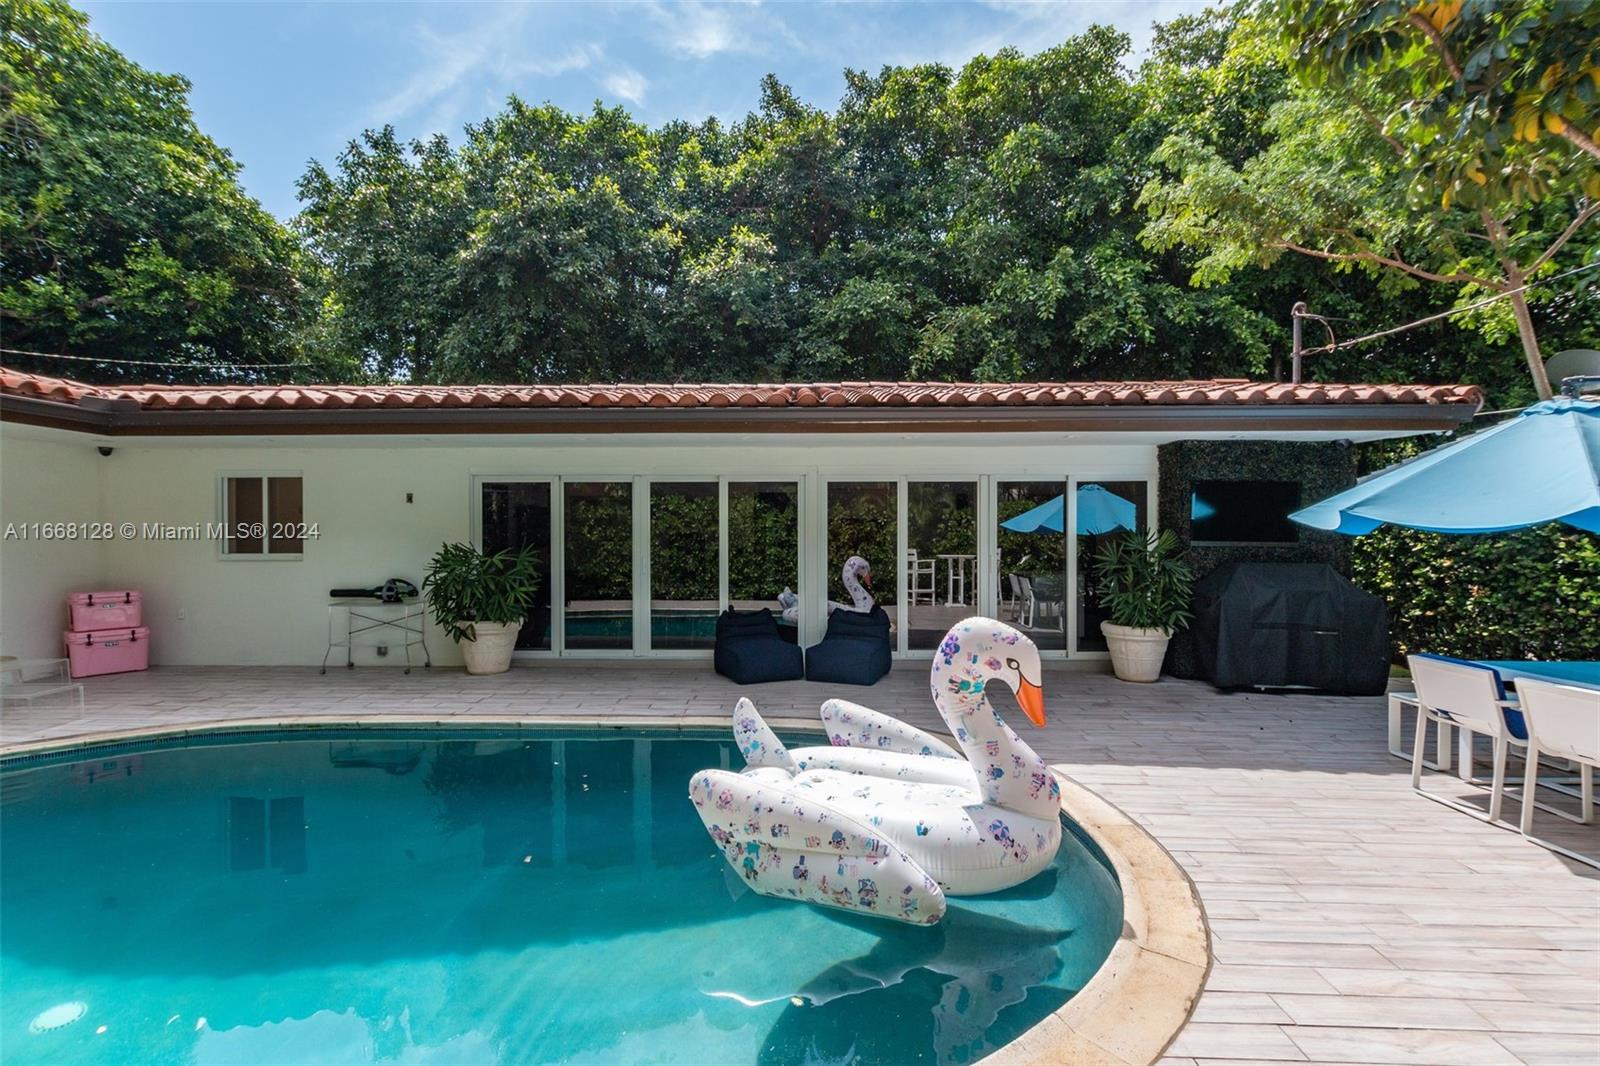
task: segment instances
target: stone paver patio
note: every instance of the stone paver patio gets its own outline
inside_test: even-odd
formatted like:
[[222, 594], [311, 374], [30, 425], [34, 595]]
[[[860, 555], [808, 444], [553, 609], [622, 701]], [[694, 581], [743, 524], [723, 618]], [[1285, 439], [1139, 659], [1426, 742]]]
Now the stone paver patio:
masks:
[[[1052, 724], [1028, 739], [1053, 763], [1136, 818], [1168, 848], [1196, 882], [1210, 921], [1215, 963], [1193, 1018], [1163, 1061], [1173, 1066], [1251, 1062], [1514, 1064], [1600, 1063], [1600, 874], [1410, 793], [1407, 766], [1386, 754], [1383, 700], [1217, 693], [1205, 685], [1168, 680], [1152, 686], [1125, 685], [1103, 674], [1051, 667], [1045, 677]], [[498, 678], [467, 678], [458, 670], [337, 669], [324, 676], [303, 668], [167, 668], [88, 681], [86, 713], [45, 708], [8, 712], [0, 722], [0, 744], [222, 719], [373, 715], [452, 716], [634, 715], [664, 718], [726, 713], [741, 693], [775, 716], [812, 719], [823, 697], [842, 694], [924, 725], [936, 726], [923, 663], [900, 662], [886, 681], [866, 691], [794, 682], [740, 689], [712, 674], [705, 663], [564, 662], [527, 663]], [[1600, 854], [1600, 827], [1573, 827], [1541, 814], [1540, 830], [1583, 853]], [[1452, 778], [1429, 775], [1430, 789], [1476, 800], [1476, 791]], [[1520, 806], [1508, 799], [1506, 817], [1514, 823]]]

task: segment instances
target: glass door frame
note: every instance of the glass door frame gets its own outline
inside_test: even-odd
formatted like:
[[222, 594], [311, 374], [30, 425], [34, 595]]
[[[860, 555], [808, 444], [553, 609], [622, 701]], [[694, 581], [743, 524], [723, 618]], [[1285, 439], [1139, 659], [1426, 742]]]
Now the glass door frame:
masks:
[[[814, 480], [805, 473], [780, 473], [773, 474], [745, 474], [723, 475], [716, 479], [719, 485], [719, 611], [727, 610], [731, 601], [731, 583], [730, 579], [731, 545], [729, 490], [732, 484], [768, 484], [793, 486], [795, 503], [795, 540], [796, 546], [794, 591], [799, 597], [799, 610], [795, 625], [798, 644], [802, 647], [807, 645], [807, 626], [812, 614], [807, 607], [810, 576], [812, 572], [809, 551], [813, 536], [808, 524], [812, 511], [808, 497]], [[707, 651], [690, 653], [697, 657], [708, 657], [713, 653]], [[822, 507], [826, 510], [825, 489]]]
[[[591, 474], [574, 475], [471, 472], [469, 479], [469, 542], [483, 550], [483, 485], [494, 483], [536, 483], [550, 486], [550, 573], [546, 574], [551, 598], [551, 645], [549, 649], [519, 649], [513, 653], [517, 660], [654, 658], [659, 659], [711, 660], [713, 649], [655, 649], [651, 647], [650, 555], [650, 490], [651, 484], [692, 482], [717, 485], [718, 515], [718, 611], [726, 610], [730, 597], [729, 570], [730, 540], [728, 503], [730, 484], [768, 483], [793, 485], [796, 500], [797, 576], [799, 589], [806, 589], [811, 570], [808, 555], [810, 506], [808, 500], [810, 477], [805, 473], [706, 475], [693, 474], [625, 475]], [[566, 594], [565, 486], [570, 483], [630, 483], [631, 487], [632, 649], [567, 649], [565, 636]], [[802, 594], [800, 618], [801, 633], [810, 615]]]
[[[815, 557], [819, 562], [813, 599], [819, 606], [818, 628], [815, 639], [821, 640], [826, 631], [830, 582], [833, 575], [828, 557], [829, 514], [828, 489], [833, 484], [886, 484], [894, 486], [896, 495], [896, 604], [892, 613], [886, 608], [893, 621], [896, 639], [891, 654], [896, 659], [904, 657], [907, 638], [904, 605], [904, 592], [907, 571], [907, 509], [906, 476], [855, 473], [834, 475], [824, 472], [818, 477], [819, 495], [818, 521], [815, 533]], [[804, 619], [804, 601], [802, 601], [802, 623]]]
[[[825, 631], [829, 581], [828, 542], [828, 491], [831, 484], [874, 483], [895, 486], [896, 602], [892, 615], [896, 628], [895, 659], [928, 660], [934, 651], [911, 649], [904, 590], [909, 587], [909, 486], [914, 483], [976, 484], [977, 564], [975, 568], [975, 612], [997, 618], [1000, 593], [998, 567], [998, 485], [1010, 482], [1060, 482], [1067, 492], [1066, 523], [1077, 528], [1077, 491], [1082, 484], [1134, 480], [1146, 484], [1146, 513], [1151, 531], [1159, 529], [1157, 471], [1144, 467], [1093, 467], [1079, 473], [1016, 469], [978, 474], [936, 472], [892, 475], [876, 471], [839, 473], [810, 469], [710, 475], [700, 473], [567, 475], [473, 472], [470, 476], [470, 542], [482, 549], [482, 486], [487, 483], [542, 483], [550, 486], [551, 602], [551, 648], [515, 651], [517, 659], [582, 658], [710, 659], [709, 649], [652, 649], [651, 644], [650, 561], [650, 493], [653, 483], [716, 483], [718, 507], [717, 552], [719, 611], [726, 609], [730, 598], [729, 486], [733, 484], [776, 483], [795, 486], [798, 551], [796, 566], [801, 603], [799, 638], [803, 646], [820, 639]], [[632, 591], [633, 649], [566, 649], [565, 528], [565, 484], [594, 482], [625, 483], [632, 485]], [[1077, 651], [1078, 537], [1066, 537], [1066, 649], [1040, 651], [1048, 660], [1104, 661], [1106, 651]]]
[[652, 595], [650, 547], [652, 534], [649, 509], [652, 486], [656, 484], [680, 484], [689, 483], [715, 485], [718, 511], [717, 558], [718, 583], [717, 612], [725, 611], [728, 601], [728, 478], [714, 475], [708, 476], [690, 473], [639, 476], [635, 479], [634, 597], [633, 609], [634, 629], [634, 656], [661, 659], [710, 659], [714, 653], [712, 648], [654, 649], [653, 643]]
[[[1148, 533], [1159, 533], [1159, 519], [1157, 507], [1158, 480], [1155, 472], [1143, 473], [1110, 473], [1098, 475], [1070, 474], [1069, 505], [1067, 517], [1076, 531], [1076, 502], [1080, 484], [1102, 484], [1106, 482], [1142, 482], [1145, 486], [1145, 509]], [[1078, 593], [1078, 534], [1068, 537], [1069, 587], [1070, 604], [1063, 605], [1063, 609], [1070, 607], [1068, 622], [1068, 658], [1086, 661], [1110, 661], [1109, 651], [1078, 649], [1079, 640], [1077, 599]]]
[[[641, 506], [648, 506], [648, 497], [643, 484], [644, 479], [638, 475], [585, 474], [569, 476], [556, 475], [555, 480], [560, 489], [560, 509], [553, 508], [553, 515], [559, 539], [552, 552], [554, 569], [558, 556], [562, 580], [559, 588], [562, 595], [560, 610], [562, 641], [560, 656], [571, 659], [615, 659], [641, 656], [639, 633], [641, 578], [640, 565], [641, 529], [648, 531], [647, 515], [641, 517]], [[591, 483], [626, 484], [630, 486], [631, 580], [630, 584], [631, 602], [632, 642], [630, 650], [598, 648], [566, 648], [565, 643], [566, 601], [565, 590], [565, 565], [567, 550], [565, 535], [565, 485]], [[648, 601], [644, 608], [648, 635]], [[648, 583], [642, 587], [648, 592]], [[642, 549], [648, 551], [647, 542]]]
[[[1063, 484], [1065, 496], [1064, 527], [1076, 528], [1076, 480], [1067, 472], [1044, 472], [1023, 470], [985, 475], [982, 496], [987, 512], [980, 529], [986, 538], [980, 536], [980, 556], [986, 563], [982, 568], [987, 587], [982, 602], [989, 617], [999, 619], [1000, 581], [1000, 554], [998, 530], [998, 489], [1002, 483], [1033, 483], [1050, 482]], [[1076, 536], [1065, 536], [1066, 552], [1063, 562], [1063, 602], [1061, 608], [1067, 622], [1063, 637], [1064, 647], [1060, 649], [1039, 648], [1041, 660], [1054, 661], [1092, 657], [1088, 653], [1074, 654], [1076, 643]]]
[[[986, 558], [986, 539], [991, 543], [996, 539], [993, 529], [986, 531], [986, 514], [992, 511], [987, 475], [937, 474], [900, 476], [898, 515], [899, 572], [897, 589], [909, 589], [909, 510], [910, 488], [913, 484], [970, 485], [974, 488], [975, 554], [971, 587], [974, 614], [995, 616], [995, 584], [979, 563]], [[937, 648], [913, 649], [909, 647], [910, 633], [909, 607], [901, 594], [901, 623], [897, 628], [895, 657], [911, 660], [930, 660]], [[939, 584], [935, 577], [935, 602]]]
[[551, 619], [550, 649], [516, 649], [512, 658], [529, 660], [558, 658], [564, 654], [565, 628], [564, 564], [565, 560], [563, 529], [564, 519], [564, 494], [560, 477], [552, 475], [508, 474], [504, 475], [473, 473], [470, 479], [470, 542], [478, 551], [483, 551], [483, 485], [504, 483], [545, 484], [549, 486], [551, 526], [549, 531], [551, 552], [550, 572], [543, 576], [549, 584]]

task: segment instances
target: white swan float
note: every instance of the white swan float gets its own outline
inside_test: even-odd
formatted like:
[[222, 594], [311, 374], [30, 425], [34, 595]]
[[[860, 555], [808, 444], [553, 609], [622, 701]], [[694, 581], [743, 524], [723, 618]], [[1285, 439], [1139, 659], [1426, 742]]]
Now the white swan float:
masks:
[[[841, 573], [842, 583], [852, 599], [850, 605], [830, 600], [826, 604], [827, 611], [847, 610], [863, 613], [871, 613], [875, 603], [874, 597], [869, 590], [871, 585], [871, 567], [869, 561], [859, 556], [853, 555], [846, 560]], [[784, 588], [777, 598], [782, 608], [782, 617], [786, 622], [797, 623], [799, 615], [799, 599], [792, 589]]]
[[965, 758], [931, 735], [881, 713], [832, 700], [831, 736], [847, 738], [841, 747], [786, 749], [746, 699], [735, 712], [734, 733], [748, 764], [744, 771], [704, 770], [691, 779], [690, 797], [709, 834], [753, 890], [918, 924], [936, 924], [945, 912], [945, 895], [975, 895], [999, 891], [1025, 881], [1049, 866], [1060, 844], [1059, 787], [1045, 763], [1005, 722], [988, 698], [995, 681], [1010, 689], [1033, 724], [1045, 725], [1039, 656], [1032, 642], [1010, 626], [986, 618], [968, 618], [950, 629], [934, 659], [931, 675], [933, 700]]

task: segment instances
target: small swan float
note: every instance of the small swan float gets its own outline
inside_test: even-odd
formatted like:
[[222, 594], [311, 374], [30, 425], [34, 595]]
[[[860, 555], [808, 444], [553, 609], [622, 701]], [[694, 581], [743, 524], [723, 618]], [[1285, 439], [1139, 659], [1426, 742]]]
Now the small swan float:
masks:
[[915, 924], [936, 924], [946, 912], [945, 895], [983, 895], [1023, 883], [1049, 866], [1060, 844], [1059, 786], [1044, 761], [1010, 728], [988, 699], [993, 683], [1009, 688], [1033, 725], [1045, 725], [1039, 655], [1031, 640], [1007, 624], [974, 616], [952, 627], [935, 655], [931, 672], [932, 700], [960, 746], [960, 754], [932, 735], [877, 711], [833, 700], [822, 709], [834, 746], [787, 750], [746, 699], [735, 710], [734, 733], [748, 765], [741, 773], [710, 768], [693, 775], [690, 797], [707, 830], [736, 872], [758, 893], [801, 900]]
[[[869, 590], [872, 583], [871, 565], [864, 557], [852, 555], [845, 561], [841, 573], [841, 581], [853, 601], [849, 604], [828, 600], [825, 606], [829, 614], [837, 610], [844, 610], [870, 614], [875, 604], [874, 598]], [[790, 588], [786, 587], [777, 596], [782, 612], [782, 619], [792, 624], [798, 622], [800, 606], [798, 595]]]

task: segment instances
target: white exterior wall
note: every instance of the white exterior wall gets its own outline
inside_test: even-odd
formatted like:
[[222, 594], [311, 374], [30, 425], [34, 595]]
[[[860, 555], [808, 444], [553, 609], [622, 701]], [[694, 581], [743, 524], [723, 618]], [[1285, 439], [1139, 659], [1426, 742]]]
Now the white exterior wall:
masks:
[[102, 509], [101, 491], [106, 461], [87, 437], [7, 428], [0, 440], [0, 529], [6, 536], [0, 543], [0, 654], [21, 657], [56, 657], [63, 654], [61, 633], [67, 628], [65, 597], [69, 592], [105, 588], [105, 543], [86, 539], [39, 539], [34, 523], [90, 523], [99, 520]]
[[[6, 633], [40, 630], [45, 600], [58, 621], [62, 593], [86, 585], [143, 589], [155, 664], [320, 664], [326, 649], [328, 589], [372, 585], [394, 575], [420, 583], [427, 561], [442, 542], [473, 539], [476, 479], [528, 477], [801, 479], [802, 483], [802, 586], [813, 604], [822, 597], [825, 542], [821, 527], [825, 479], [968, 478], [1145, 480], [1155, 487], [1155, 444], [1077, 443], [1060, 437], [1019, 444], [1019, 436], [767, 435], [470, 438], [313, 438], [117, 441], [111, 458], [97, 456], [91, 437], [6, 426], [6, 520], [97, 519], [112, 523], [191, 525], [218, 521], [218, 478], [229, 473], [298, 472], [303, 479], [305, 521], [321, 528], [298, 559], [223, 558], [215, 541], [164, 541], [120, 535], [98, 546], [4, 543]], [[429, 624], [428, 644], [436, 664], [460, 662], [451, 640]], [[18, 503], [12, 500], [10, 453], [19, 439], [25, 456]], [[810, 611], [807, 637], [820, 636], [820, 612]], [[55, 646], [51, 621], [36, 654]], [[379, 661], [358, 646], [357, 663]], [[395, 646], [384, 664], [404, 662]], [[9, 573], [23, 571], [14, 596]], [[980, 529], [993, 518], [982, 512]]]

